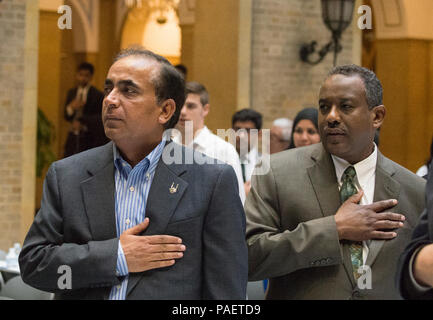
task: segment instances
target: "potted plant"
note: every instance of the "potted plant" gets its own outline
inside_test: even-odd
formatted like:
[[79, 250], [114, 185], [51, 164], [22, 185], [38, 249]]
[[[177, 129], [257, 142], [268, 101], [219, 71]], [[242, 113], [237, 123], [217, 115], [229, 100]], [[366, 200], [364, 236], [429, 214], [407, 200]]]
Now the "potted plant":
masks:
[[37, 152], [36, 171], [37, 177], [42, 177], [43, 170], [56, 160], [56, 156], [52, 150], [51, 145], [55, 137], [55, 129], [53, 124], [48, 119], [40, 108], [38, 108], [37, 123]]

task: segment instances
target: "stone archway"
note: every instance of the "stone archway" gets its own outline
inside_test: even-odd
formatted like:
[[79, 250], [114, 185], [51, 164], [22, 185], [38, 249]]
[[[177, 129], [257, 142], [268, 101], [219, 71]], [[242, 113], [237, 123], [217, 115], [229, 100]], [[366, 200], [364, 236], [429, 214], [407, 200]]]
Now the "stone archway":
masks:
[[177, 13], [173, 10], [165, 13], [167, 20], [164, 24], [156, 22], [156, 18], [157, 12], [144, 5], [143, 7], [129, 10], [125, 18], [120, 34], [120, 48], [126, 48], [133, 45], [138, 45], [143, 46], [148, 49], [165, 57], [173, 64], [180, 63], [181, 32], [179, 25]]

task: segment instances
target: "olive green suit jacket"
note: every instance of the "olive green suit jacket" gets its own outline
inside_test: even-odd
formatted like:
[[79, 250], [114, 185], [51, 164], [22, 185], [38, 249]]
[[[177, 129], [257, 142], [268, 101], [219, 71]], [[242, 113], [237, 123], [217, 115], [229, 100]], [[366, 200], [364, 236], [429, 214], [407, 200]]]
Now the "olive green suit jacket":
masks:
[[331, 157], [320, 144], [289, 150], [271, 156], [268, 174], [253, 176], [252, 187], [245, 204], [247, 219], [247, 239], [249, 254], [249, 281], [270, 278], [266, 299], [402, 299], [393, 281], [399, 256], [410, 239], [413, 230], [424, 207], [424, 195], [425, 181], [414, 174], [378, 153], [375, 184], [374, 201], [396, 198], [399, 204], [391, 210], [406, 216], [405, 226], [397, 231], [397, 238], [390, 240], [372, 240], [369, 244], [369, 253], [366, 264], [371, 270], [371, 288], [369, 288], [367, 274], [363, 276], [361, 288], [355, 282], [347, 243], [339, 241], [334, 216], [341, 204], [334, 164]]

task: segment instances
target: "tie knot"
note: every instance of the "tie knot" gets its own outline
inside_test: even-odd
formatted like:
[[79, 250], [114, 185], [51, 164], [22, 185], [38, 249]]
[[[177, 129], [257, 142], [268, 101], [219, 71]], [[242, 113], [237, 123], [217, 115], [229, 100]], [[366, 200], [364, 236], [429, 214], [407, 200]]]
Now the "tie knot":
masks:
[[349, 166], [344, 172], [342, 177], [342, 181], [345, 181], [347, 179], [353, 180], [355, 178], [356, 174], [355, 168], [353, 166]]

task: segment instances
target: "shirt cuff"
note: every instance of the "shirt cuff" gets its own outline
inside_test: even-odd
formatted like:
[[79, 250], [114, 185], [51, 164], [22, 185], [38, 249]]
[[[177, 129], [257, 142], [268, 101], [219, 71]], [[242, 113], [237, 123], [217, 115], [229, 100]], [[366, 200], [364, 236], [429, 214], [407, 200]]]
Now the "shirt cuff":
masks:
[[72, 116], [74, 113], [74, 111], [72, 107], [68, 105], [66, 108], [66, 111], [68, 116]]
[[415, 259], [420, 250], [424, 247], [423, 246], [419, 248], [413, 253], [409, 262], [409, 273], [410, 281], [414, 287], [416, 291], [417, 291], [420, 293], [424, 293], [432, 289], [430, 288], [422, 285], [417, 282], [414, 276], [413, 269], [413, 265], [415, 261]]
[[117, 258], [116, 273], [117, 276], [125, 276], [129, 274], [129, 272], [126, 259], [119, 239]]

